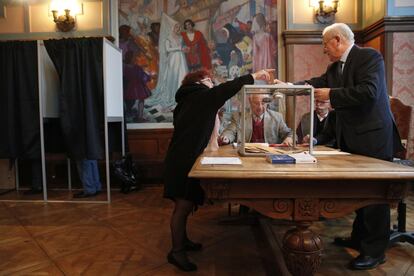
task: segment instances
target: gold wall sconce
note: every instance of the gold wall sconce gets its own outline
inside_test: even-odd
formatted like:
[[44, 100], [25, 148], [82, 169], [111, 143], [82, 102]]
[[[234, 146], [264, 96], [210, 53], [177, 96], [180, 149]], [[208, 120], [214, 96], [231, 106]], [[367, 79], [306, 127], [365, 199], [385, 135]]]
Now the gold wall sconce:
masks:
[[57, 29], [63, 32], [67, 32], [73, 30], [76, 25], [76, 15], [80, 13], [82, 9], [81, 5], [79, 4], [77, 0], [53, 0], [50, 5], [50, 10], [53, 16], [53, 20], [56, 24]]
[[334, 22], [335, 18], [335, 15], [338, 9], [338, 4], [339, 0], [324, 1], [322, 0], [320, 1], [311, 1], [311, 7], [312, 5], [315, 9], [315, 18], [317, 23], [325, 24], [329, 24]]

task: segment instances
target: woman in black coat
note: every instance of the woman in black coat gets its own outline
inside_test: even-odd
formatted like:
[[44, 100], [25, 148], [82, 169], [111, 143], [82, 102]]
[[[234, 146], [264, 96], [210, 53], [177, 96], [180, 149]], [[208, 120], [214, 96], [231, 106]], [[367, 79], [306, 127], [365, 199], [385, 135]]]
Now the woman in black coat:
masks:
[[203, 70], [191, 73], [185, 77], [175, 96], [177, 105], [174, 111], [174, 132], [165, 161], [164, 197], [172, 199], [175, 203], [175, 207], [171, 219], [172, 248], [167, 257], [168, 261], [184, 271], [194, 271], [198, 267], [187, 259], [186, 251], [193, 250], [200, 250], [202, 245], [188, 239], [186, 231], [187, 217], [196, 206], [202, 204], [204, 199], [204, 193], [197, 179], [188, 178], [188, 174], [197, 157], [203, 152], [208, 143], [214, 127], [217, 110], [246, 84], [253, 84], [255, 79], [270, 81], [269, 70], [263, 70], [228, 81], [215, 87], [207, 71]]

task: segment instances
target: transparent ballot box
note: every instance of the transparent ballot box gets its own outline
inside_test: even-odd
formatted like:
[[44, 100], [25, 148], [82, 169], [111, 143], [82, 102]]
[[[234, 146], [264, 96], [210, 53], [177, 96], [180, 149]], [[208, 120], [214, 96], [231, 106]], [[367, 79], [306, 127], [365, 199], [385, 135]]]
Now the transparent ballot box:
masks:
[[[244, 85], [241, 91], [240, 111], [241, 116], [239, 134], [239, 154], [243, 156], [264, 156], [270, 154], [288, 154], [307, 151], [311, 154], [313, 153], [313, 143], [310, 142], [309, 145], [298, 147], [297, 142], [296, 128], [291, 126], [290, 125], [293, 135], [293, 146], [289, 147], [277, 144], [255, 143], [246, 142], [246, 120], [243, 118], [251, 117], [253, 112], [249, 99], [255, 98], [255, 101], [260, 101], [265, 104], [265, 109], [273, 109], [275, 102], [280, 102], [280, 99], [286, 99], [292, 96], [293, 102], [292, 107], [294, 111], [289, 113], [293, 115], [292, 122], [296, 122], [296, 104], [297, 96], [306, 96], [310, 97], [310, 111], [314, 110], [314, 90], [312, 86], [306, 85], [295, 85], [277, 84], [275, 85]], [[310, 141], [313, 141], [314, 112], [310, 112]]]

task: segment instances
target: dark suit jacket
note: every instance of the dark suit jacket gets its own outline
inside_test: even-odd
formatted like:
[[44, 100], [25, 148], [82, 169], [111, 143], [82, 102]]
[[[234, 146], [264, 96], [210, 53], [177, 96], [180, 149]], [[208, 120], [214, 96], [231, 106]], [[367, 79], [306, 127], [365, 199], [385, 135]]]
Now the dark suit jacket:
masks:
[[335, 110], [331, 110], [328, 115], [328, 116], [325, 121], [323, 130], [316, 133], [315, 136], [317, 144], [318, 145], [324, 145], [335, 148], [338, 148], [336, 141], [336, 114]]
[[331, 88], [330, 97], [331, 105], [336, 111], [336, 133], [337, 143], [340, 148], [354, 153], [373, 157], [386, 160], [392, 159], [394, 153], [400, 150], [402, 146], [400, 139], [390, 108], [389, 99], [387, 94], [385, 76], [384, 62], [381, 54], [371, 48], [361, 48], [357, 46], [353, 46], [344, 65], [342, 77], [338, 72], [339, 63], [335, 62], [328, 67], [326, 73], [319, 77], [305, 81], [316, 88], [322, 88], [326, 87]]
[[[303, 143], [303, 138], [310, 133], [310, 117], [311, 113], [309, 112], [303, 115], [296, 130], [296, 133], [298, 137], [298, 141], [299, 143]], [[322, 132], [326, 125], [328, 121], [329, 113], [320, 123], [318, 119], [316, 109], [313, 113], [314, 119], [313, 133], [314, 137], [315, 137]], [[336, 137], [332, 137], [333, 139]]]

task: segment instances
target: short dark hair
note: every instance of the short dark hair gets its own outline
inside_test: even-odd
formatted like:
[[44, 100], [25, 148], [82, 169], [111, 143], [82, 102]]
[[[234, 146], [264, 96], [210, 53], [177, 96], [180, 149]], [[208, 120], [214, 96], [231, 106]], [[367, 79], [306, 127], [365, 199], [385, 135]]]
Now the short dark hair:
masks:
[[202, 80], [203, 79], [211, 76], [209, 72], [205, 70], [199, 70], [197, 71], [188, 73], [184, 78], [182, 81], [182, 85], [186, 85], [193, 84]]
[[151, 31], [153, 31], [157, 28], [155, 27], [160, 27], [160, 23], [158, 22], [155, 22], [151, 23], [150, 27]]
[[185, 20], [183, 24], [185, 30], [186, 28], [186, 24], [187, 22], [190, 23], [190, 24], [193, 28], [195, 25], [195, 23], [190, 19], [186, 19], [188, 20]]
[[123, 38], [129, 35], [131, 30], [131, 27], [127, 25], [121, 25], [119, 28], [119, 35], [122, 39]]

